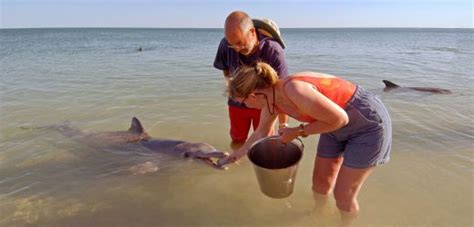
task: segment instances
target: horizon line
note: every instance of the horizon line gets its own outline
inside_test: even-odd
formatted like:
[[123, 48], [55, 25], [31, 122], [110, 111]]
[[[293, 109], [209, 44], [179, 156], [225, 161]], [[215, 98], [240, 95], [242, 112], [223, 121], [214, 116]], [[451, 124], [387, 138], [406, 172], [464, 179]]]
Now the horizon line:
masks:
[[[0, 28], [1, 29], [62, 29], [69, 28], [74, 29], [72, 28], [79, 29], [95, 28], [110, 29], [121, 29], [119, 28], [126, 29], [225, 29], [220, 27], [125, 27], [127, 26], [121, 27], [117, 26], [107, 27], [108, 26], [102, 27], [99, 26], [95, 27], [73, 27], [75, 26], [67, 27], [63, 27], [57, 26], [59, 27], [12, 27]], [[395, 29], [474, 29], [474, 27], [397, 27], [393, 26], [387, 27], [378, 27], [372, 26], [374, 27], [280, 27], [280, 29], [384, 29], [388, 28]]]

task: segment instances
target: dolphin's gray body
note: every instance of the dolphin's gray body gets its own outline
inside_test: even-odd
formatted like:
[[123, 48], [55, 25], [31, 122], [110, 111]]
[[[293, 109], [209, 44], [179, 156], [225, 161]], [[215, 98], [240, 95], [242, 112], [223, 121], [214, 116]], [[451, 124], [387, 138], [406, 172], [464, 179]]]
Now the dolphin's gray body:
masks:
[[204, 143], [196, 143], [178, 140], [172, 140], [152, 138], [146, 133], [140, 121], [135, 116], [132, 120], [130, 128], [126, 131], [117, 131], [107, 132], [91, 133], [89, 134], [65, 124], [52, 126], [48, 126], [48, 128], [57, 130], [64, 135], [72, 138], [76, 140], [93, 146], [108, 147], [117, 147], [129, 144], [135, 144], [146, 149], [143, 150], [152, 152], [163, 153], [188, 158], [193, 158], [201, 160], [212, 167], [219, 168], [211, 158], [221, 158], [226, 156], [227, 154], [219, 151], [211, 145]]
[[413, 90], [421, 92], [426, 92], [438, 94], [449, 94], [453, 93], [449, 90], [444, 89], [440, 88], [428, 87], [402, 87], [392, 82], [387, 80], [383, 80], [383, 82], [385, 85], [384, 91], [387, 92], [392, 90], [397, 89]]

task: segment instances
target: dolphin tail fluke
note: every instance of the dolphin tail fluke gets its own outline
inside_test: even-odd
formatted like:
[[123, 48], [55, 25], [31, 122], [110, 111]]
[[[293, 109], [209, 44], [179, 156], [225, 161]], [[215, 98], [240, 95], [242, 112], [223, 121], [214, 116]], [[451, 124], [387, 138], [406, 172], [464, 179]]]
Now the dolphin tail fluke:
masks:
[[395, 88], [400, 87], [400, 86], [392, 82], [387, 80], [383, 80], [384, 85], [385, 83], [386, 88]]

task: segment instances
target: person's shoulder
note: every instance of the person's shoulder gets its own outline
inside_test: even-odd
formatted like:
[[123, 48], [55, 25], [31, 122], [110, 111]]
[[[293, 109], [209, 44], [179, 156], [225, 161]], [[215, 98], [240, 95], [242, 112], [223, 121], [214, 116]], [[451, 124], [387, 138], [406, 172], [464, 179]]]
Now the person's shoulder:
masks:
[[[302, 86], [298, 83], [299, 81], [288, 79], [291, 76], [289, 76], [284, 79], [283, 88], [283, 89], [290, 99], [291, 99], [292, 101], [295, 96], [295, 94], [299, 94], [299, 86]], [[293, 98], [290, 98], [291, 97]]]
[[[261, 53], [260, 55], [262, 59], [265, 59], [271, 62], [275, 63], [276, 64], [271, 64], [277, 71], [279, 74], [286, 75], [288, 74], [287, 67], [285, 61], [285, 53], [283, 49], [280, 44], [276, 41], [270, 38], [269, 39], [262, 41], [265, 43], [261, 43], [261, 50], [260, 48]], [[279, 64], [284, 63], [283, 66]], [[286, 67], [281, 68], [279, 67], [284, 66]]]
[[300, 80], [296, 80], [294, 77], [290, 76], [289, 76], [286, 82], [285, 84], [284, 82], [284, 90], [289, 94], [295, 98], [300, 97], [298, 96], [303, 95], [309, 91], [312, 90], [313, 85], [309, 83]]
[[219, 46], [228, 48], [228, 44], [229, 46], [227, 39], [224, 37], [223, 37], [220, 42]]
[[263, 45], [263, 49], [268, 50], [283, 52], [283, 49], [279, 43], [274, 39], [270, 37], [269, 37], [262, 39]]
[[226, 38], [224, 38], [226, 37], [222, 38], [219, 44], [218, 49], [218, 55], [226, 55], [230, 53], [230, 50], [228, 42]]
[[277, 41], [270, 37], [263, 39], [261, 45], [261, 52], [263, 56], [267, 56], [272, 58], [276, 56], [282, 56], [284, 55], [284, 51], [280, 44]]

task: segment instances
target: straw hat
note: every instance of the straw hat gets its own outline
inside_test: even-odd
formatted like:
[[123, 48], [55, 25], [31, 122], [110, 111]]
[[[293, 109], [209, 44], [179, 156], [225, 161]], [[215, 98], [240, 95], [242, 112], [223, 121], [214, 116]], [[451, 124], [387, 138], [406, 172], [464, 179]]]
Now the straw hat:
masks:
[[256, 27], [260, 33], [265, 35], [271, 37], [277, 41], [281, 46], [284, 50], [286, 47], [286, 45], [281, 35], [278, 25], [273, 21], [269, 19], [252, 19], [255, 28]]

